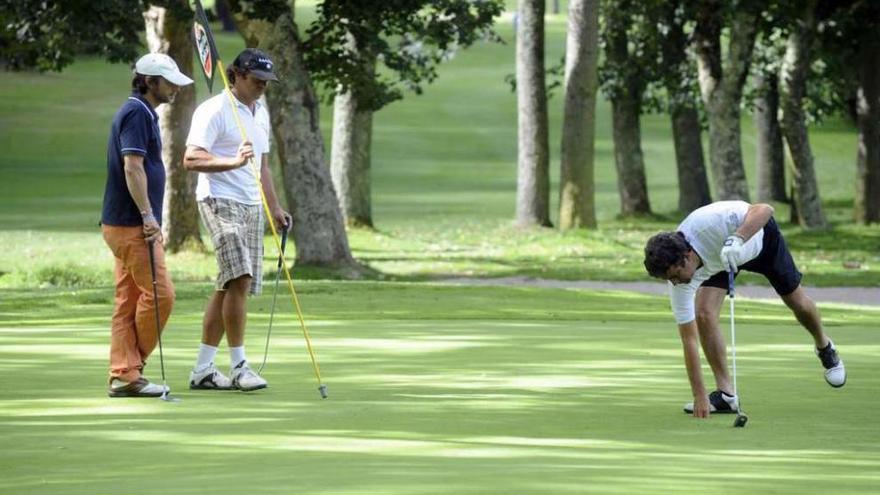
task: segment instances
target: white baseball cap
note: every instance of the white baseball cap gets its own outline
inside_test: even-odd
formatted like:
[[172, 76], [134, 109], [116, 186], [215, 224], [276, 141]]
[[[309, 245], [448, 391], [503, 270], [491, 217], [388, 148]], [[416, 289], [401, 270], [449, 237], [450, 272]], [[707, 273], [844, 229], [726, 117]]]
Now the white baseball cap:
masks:
[[193, 80], [180, 72], [177, 65], [171, 57], [165, 54], [159, 53], [150, 53], [140, 58], [135, 65], [135, 72], [143, 75], [160, 76], [172, 83], [179, 86], [185, 86], [193, 83]]

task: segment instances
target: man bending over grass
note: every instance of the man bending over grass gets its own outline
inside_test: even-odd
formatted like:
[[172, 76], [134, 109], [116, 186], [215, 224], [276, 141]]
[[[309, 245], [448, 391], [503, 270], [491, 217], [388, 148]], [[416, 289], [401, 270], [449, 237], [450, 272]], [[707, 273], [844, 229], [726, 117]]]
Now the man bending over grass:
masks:
[[[721, 306], [728, 291], [728, 270], [746, 270], [764, 275], [814, 340], [817, 354], [825, 370], [825, 381], [834, 388], [841, 387], [847, 382], [845, 369], [834, 345], [824, 332], [820, 315], [815, 304], [805, 293], [800, 284], [802, 275], [797, 269], [773, 216], [774, 209], [766, 204], [751, 205], [742, 201], [721, 201], [696, 209], [679, 225], [677, 231], [660, 233], [649, 239], [645, 248], [645, 266], [650, 276], [668, 281], [673, 312], [677, 321], [684, 352], [686, 367], [694, 399], [693, 403], [685, 404], [684, 411], [703, 419], [711, 413], [732, 413], [738, 411], [738, 399], [733, 393], [726, 360], [726, 345], [718, 324]], [[716, 390], [708, 394], [702, 379], [699, 350], [700, 344], [714, 374]]]

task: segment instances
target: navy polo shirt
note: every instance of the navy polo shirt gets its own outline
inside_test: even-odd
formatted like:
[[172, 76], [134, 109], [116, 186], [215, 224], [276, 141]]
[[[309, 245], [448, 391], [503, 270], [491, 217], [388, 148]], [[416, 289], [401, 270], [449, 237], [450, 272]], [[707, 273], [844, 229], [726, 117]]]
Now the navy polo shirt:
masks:
[[148, 185], [148, 195], [152, 210], [157, 220], [161, 225], [165, 182], [166, 178], [164, 164], [162, 158], [162, 145], [157, 113], [143, 97], [135, 91], [120, 108], [113, 119], [107, 149], [107, 178], [104, 197], [101, 224], [115, 226], [139, 226], [143, 224], [142, 217], [139, 209], [129, 193], [125, 176], [123, 156], [129, 154], [144, 156], [143, 163]]

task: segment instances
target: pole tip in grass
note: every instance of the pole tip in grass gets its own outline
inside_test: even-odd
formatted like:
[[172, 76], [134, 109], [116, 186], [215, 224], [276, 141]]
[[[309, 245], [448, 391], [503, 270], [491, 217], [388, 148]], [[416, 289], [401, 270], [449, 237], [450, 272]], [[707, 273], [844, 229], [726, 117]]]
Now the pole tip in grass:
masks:
[[322, 399], [324, 399], [328, 398], [327, 390], [327, 386], [322, 384], [320, 385], [319, 385], [318, 389], [321, 395]]

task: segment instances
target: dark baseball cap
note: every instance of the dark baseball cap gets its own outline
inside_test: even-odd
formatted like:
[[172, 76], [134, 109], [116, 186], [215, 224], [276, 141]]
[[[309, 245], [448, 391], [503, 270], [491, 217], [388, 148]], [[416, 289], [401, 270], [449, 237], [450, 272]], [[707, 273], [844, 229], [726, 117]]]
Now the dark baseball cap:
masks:
[[235, 59], [233, 63], [234, 67], [245, 70], [262, 80], [278, 81], [277, 77], [274, 73], [274, 64], [268, 56], [261, 50], [254, 48], [245, 48]]

